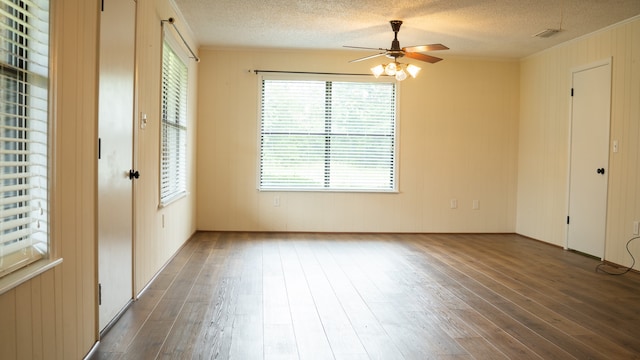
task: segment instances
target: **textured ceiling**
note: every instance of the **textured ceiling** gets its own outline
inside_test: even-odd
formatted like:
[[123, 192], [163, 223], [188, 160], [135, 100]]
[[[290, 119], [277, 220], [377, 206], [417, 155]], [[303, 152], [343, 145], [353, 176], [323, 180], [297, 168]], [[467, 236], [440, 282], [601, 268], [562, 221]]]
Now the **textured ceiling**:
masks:
[[[342, 49], [343, 45], [383, 48], [390, 48], [393, 35], [388, 20], [398, 19], [404, 21], [398, 36], [402, 47], [422, 44], [441, 43], [449, 47], [447, 54], [455, 55], [509, 58], [520, 58], [594, 31], [640, 14], [640, 0], [411, 0], [239, 0], [174, 0], [194, 34], [200, 47], [215, 48], [227, 48], [258, 47], [292, 49]], [[562, 28], [561, 32], [549, 38], [531, 37], [535, 34], [549, 28]], [[436, 56], [447, 57], [443, 51]]]

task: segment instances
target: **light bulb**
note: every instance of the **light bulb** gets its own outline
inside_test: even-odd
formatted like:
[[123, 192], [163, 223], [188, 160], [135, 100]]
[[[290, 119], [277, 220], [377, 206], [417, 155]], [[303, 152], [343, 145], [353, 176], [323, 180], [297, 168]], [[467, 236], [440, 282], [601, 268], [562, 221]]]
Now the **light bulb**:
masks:
[[380, 64], [370, 69], [374, 76], [377, 78], [385, 71], [384, 66]]
[[409, 64], [406, 69], [409, 74], [414, 78], [416, 77], [419, 72], [420, 72], [421, 68], [412, 64]]
[[401, 81], [406, 79], [407, 77], [407, 75], [405, 71], [401, 68], [396, 72], [395, 76], [396, 80]]
[[385, 66], [385, 73], [390, 76], [392, 76], [396, 74], [396, 64], [394, 63], [389, 63], [389, 64]]

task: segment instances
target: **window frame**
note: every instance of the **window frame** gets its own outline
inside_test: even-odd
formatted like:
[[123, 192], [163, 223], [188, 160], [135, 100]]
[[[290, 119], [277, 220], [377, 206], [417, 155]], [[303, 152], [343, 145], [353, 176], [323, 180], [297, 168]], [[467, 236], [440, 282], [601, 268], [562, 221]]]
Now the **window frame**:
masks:
[[[399, 113], [400, 83], [391, 77], [384, 77], [376, 78], [372, 76], [364, 75], [354, 75], [299, 73], [279, 73], [275, 72], [259, 74], [257, 82], [258, 90], [257, 119], [257, 160], [256, 183], [257, 190], [261, 192], [305, 192], [334, 193], [399, 193], [399, 136], [400, 120]], [[263, 80], [318, 81], [329, 82], [385, 83], [393, 84], [395, 97], [394, 102], [393, 146], [392, 171], [391, 181], [392, 185], [390, 188], [350, 188], [328, 187], [319, 188], [311, 187], [262, 187], [262, 138], [263, 134], [262, 127], [263, 118], [262, 120]]]
[[[160, 112], [161, 117], [160, 122], [160, 145], [159, 174], [159, 208], [165, 207], [187, 195], [187, 176], [188, 148], [187, 144], [188, 140], [188, 107], [189, 85], [189, 69], [187, 57], [174, 36], [168, 30], [163, 23], [162, 53], [161, 51], [161, 88], [160, 101], [161, 105]], [[164, 83], [165, 79], [164, 66], [165, 46], [170, 50], [173, 56], [173, 61], [179, 61], [184, 68], [184, 83], [179, 84], [181, 88], [173, 91], [182, 93], [180, 98], [181, 102], [178, 116], [181, 117], [181, 121], [175, 121], [171, 122], [167, 120], [166, 116]], [[175, 135], [178, 136], [178, 148], [180, 152], [176, 154], [170, 154], [169, 158], [181, 160], [182, 161], [169, 167], [176, 168], [180, 178], [174, 182], [168, 194], [163, 194], [164, 171], [165, 141], [165, 133], [167, 126], [177, 131]]]
[[[31, 149], [19, 166], [39, 166], [45, 169], [40, 171], [27, 173], [28, 178], [21, 178], [30, 183], [32, 178], [39, 176], [46, 183], [38, 182], [40, 196], [37, 209], [31, 204], [32, 212], [40, 213], [37, 222], [44, 227], [40, 231], [45, 239], [37, 244], [30, 243], [21, 245], [0, 245], [31, 251], [39, 251], [41, 255], [28, 260], [23, 259], [21, 264], [5, 268], [0, 278], [0, 295], [61, 263], [62, 259], [58, 258], [53, 238], [52, 221], [54, 182], [54, 163], [55, 139], [54, 135], [55, 121], [55, 78], [54, 74], [55, 42], [54, 24], [55, 4], [49, 1], [6, 1], [23, 7], [24, 13], [30, 14], [38, 21], [45, 21], [44, 26], [36, 25], [28, 20], [29, 29], [42, 28], [42, 32], [33, 32], [26, 35], [13, 35], [12, 39], [25, 38], [17, 45], [26, 48], [25, 53], [7, 51], [25, 57], [25, 66], [16, 66], [15, 73], [25, 72], [16, 76], [17, 81], [25, 81], [24, 86], [30, 89], [24, 91], [25, 100], [21, 101], [16, 100], [16, 106], [27, 108], [24, 113], [16, 112], [17, 116], [24, 116], [25, 121], [24, 130], [17, 130], [23, 132], [45, 132], [38, 141], [30, 137], [22, 137], [34, 143], [38, 142], [41, 150], [34, 150], [34, 145], [24, 150]], [[3, 81], [8, 72], [12, 72], [10, 63], [3, 61], [2, 70]], [[33, 46], [30, 42], [46, 41], [45, 47], [41, 45]], [[28, 122], [43, 122], [40, 126], [28, 125]], [[16, 256], [14, 252], [9, 252], [2, 257]], [[28, 9], [24, 7], [35, 3], [36, 8]], [[35, 156], [40, 156], [41, 160], [28, 159]]]

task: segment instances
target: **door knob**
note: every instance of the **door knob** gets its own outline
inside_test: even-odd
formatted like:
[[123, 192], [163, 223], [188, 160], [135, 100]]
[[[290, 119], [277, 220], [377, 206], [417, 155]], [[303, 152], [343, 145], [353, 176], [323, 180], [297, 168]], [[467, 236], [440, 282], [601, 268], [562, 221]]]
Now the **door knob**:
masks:
[[598, 168], [597, 171], [598, 174], [605, 174], [605, 169], [603, 168]]
[[129, 178], [130, 180], [137, 179], [141, 176], [140, 175], [139, 171], [130, 170], [129, 173]]

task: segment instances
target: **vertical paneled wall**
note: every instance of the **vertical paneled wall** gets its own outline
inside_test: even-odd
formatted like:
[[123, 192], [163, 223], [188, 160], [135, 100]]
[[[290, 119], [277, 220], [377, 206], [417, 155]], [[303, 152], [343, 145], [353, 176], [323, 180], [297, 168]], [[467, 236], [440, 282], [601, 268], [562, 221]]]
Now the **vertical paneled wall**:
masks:
[[[186, 63], [189, 68], [188, 110], [187, 169], [187, 196], [163, 208], [159, 208], [160, 141], [161, 79], [162, 33], [161, 20], [173, 17], [178, 28], [194, 51], [198, 47], [180, 14], [175, 11], [170, 0], [153, 1], [147, 0], [137, 0], [137, 78], [136, 127], [137, 140], [135, 149], [136, 167], [142, 175], [135, 182], [135, 191], [134, 286], [136, 294], [141, 291], [162, 267], [195, 231], [195, 205], [196, 201], [195, 180], [195, 150], [197, 83], [198, 63], [189, 58]], [[147, 124], [144, 129], [140, 127], [140, 115], [143, 113], [147, 115]], [[172, 27], [167, 25], [170, 32], [174, 31]]]
[[53, 184], [52, 235], [56, 253], [65, 260], [61, 265], [19, 286], [0, 296], [0, 358], [5, 359], [75, 359], [82, 358], [97, 340], [96, 310], [96, 255], [95, 251], [96, 219], [96, 205], [97, 71], [98, 1], [61, 0], [52, 2], [55, 41], [52, 45], [55, 59], [52, 76], [56, 81], [53, 95], [56, 126], [54, 132], [56, 148], [53, 158], [55, 173]]
[[[565, 246], [568, 191], [570, 108], [571, 69], [612, 57], [611, 141], [618, 140], [620, 147], [617, 153], [610, 152], [606, 247], [605, 259], [623, 265], [630, 265], [630, 259], [625, 249], [626, 241], [633, 236], [633, 221], [640, 221], [640, 17], [631, 20], [523, 59], [521, 63], [521, 92], [518, 176], [517, 232], [525, 235], [561, 246]], [[634, 254], [640, 254], [640, 241], [630, 247]]]
[[[369, 232], [513, 232], [515, 223], [519, 89], [519, 63], [514, 61], [450, 58], [436, 64], [420, 64], [423, 69], [416, 79], [407, 79], [399, 85], [398, 134], [398, 168], [399, 194], [292, 192], [261, 192], [257, 191], [258, 153], [258, 117], [259, 77], [250, 69], [362, 73], [367, 73], [373, 62], [349, 63], [350, 59], [362, 56], [362, 52], [334, 51], [286, 51], [251, 49], [243, 51], [203, 49], [199, 75], [198, 188], [198, 228], [204, 230]], [[458, 209], [450, 209], [450, 199], [458, 199]], [[479, 210], [472, 210], [473, 200], [479, 200]], [[274, 206], [274, 196], [279, 196], [279, 206]]]

